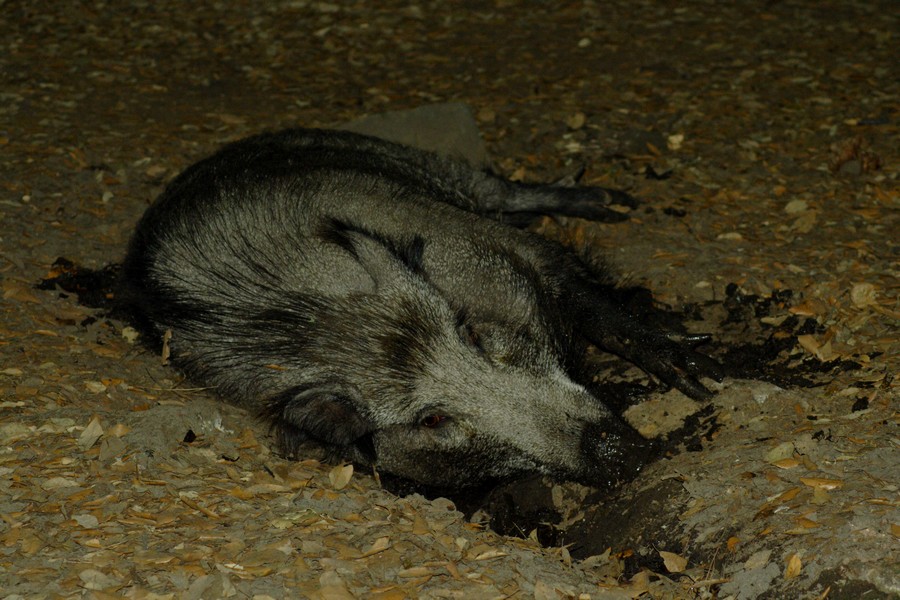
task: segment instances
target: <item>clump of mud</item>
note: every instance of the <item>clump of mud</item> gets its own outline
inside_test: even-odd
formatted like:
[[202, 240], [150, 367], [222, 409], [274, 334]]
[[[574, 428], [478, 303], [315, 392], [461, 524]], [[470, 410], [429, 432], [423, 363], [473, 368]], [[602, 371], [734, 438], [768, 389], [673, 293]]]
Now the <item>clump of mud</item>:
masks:
[[110, 309], [113, 303], [115, 283], [120, 270], [120, 264], [111, 264], [101, 269], [91, 269], [80, 266], [70, 260], [60, 256], [53, 264], [46, 277], [37, 283], [35, 287], [42, 290], [53, 290], [58, 289], [77, 295], [78, 303], [89, 308]]

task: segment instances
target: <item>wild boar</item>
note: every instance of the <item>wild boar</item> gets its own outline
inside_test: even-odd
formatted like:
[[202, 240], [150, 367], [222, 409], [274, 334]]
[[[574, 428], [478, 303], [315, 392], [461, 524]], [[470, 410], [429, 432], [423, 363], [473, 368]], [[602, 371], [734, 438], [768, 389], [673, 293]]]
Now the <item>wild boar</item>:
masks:
[[722, 378], [718, 364], [691, 348], [704, 338], [678, 338], [628, 313], [608, 275], [560, 245], [513, 226], [540, 212], [605, 219], [618, 217], [607, 204], [633, 202], [627, 194], [610, 190], [515, 183], [449, 158], [357, 134], [327, 130], [295, 129], [239, 140], [182, 172], [145, 212], [129, 246], [116, 295], [119, 307], [151, 343], [159, 344], [166, 331], [172, 362], [194, 381], [270, 420], [287, 454], [295, 454], [301, 443], [311, 439], [339, 456], [431, 486], [459, 488], [534, 471], [603, 487], [633, 475], [646, 458], [648, 444], [586, 389], [577, 365], [588, 342], [617, 354], [696, 398], [710, 396], [698, 377]]

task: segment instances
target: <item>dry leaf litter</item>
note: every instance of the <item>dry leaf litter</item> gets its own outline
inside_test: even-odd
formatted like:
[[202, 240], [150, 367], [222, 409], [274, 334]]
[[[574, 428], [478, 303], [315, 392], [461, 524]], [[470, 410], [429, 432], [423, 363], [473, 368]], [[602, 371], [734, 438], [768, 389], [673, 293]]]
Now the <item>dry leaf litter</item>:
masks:
[[[262, 4], [150, 2], [4, 3], [0, 29], [0, 264], [3, 316], [0, 338], [0, 598], [353, 598], [888, 598], [900, 593], [897, 422], [898, 278], [898, 14], [894, 2], [666, 3], [645, 0], [539, 6], [502, 0], [490, 4], [280, 1]], [[832, 374], [831, 383], [812, 389], [783, 389], [764, 382], [728, 381], [713, 403], [719, 426], [701, 448], [655, 463], [626, 492], [634, 498], [667, 484], [671, 498], [641, 518], [625, 509], [596, 528], [601, 506], [574, 502], [589, 497], [568, 485], [558, 497], [571, 525], [571, 548], [541, 549], [533, 540], [501, 537], [466, 519], [447, 500], [395, 497], [381, 490], [372, 474], [312, 461], [288, 462], [272, 454], [266, 432], [245, 414], [213, 401], [124, 337], [121, 325], [33, 285], [61, 254], [95, 268], [120, 258], [134, 222], [168, 178], [220, 144], [260, 130], [295, 125], [332, 125], [368, 114], [455, 99], [472, 106], [498, 171], [526, 181], [566, 178], [586, 167], [582, 182], [628, 188], [645, 202], [625, 223], [544, 222], [542, 232], [603, 251], [629, 279], [647, 284], [669, 305], [721, 299], [728, 283], [762, 297], [789, 288], [793, 298], [765, 317], [772, 326], [792, 317], [810, 318], [819, 326], [799, 338], [791, 360], [855, 360], [859, 369]], [[602, 536], [622, 523], [629, 527], [606, 549]], [[635, 552], [646, 558], [637, 572], [625, 568]], [[664, 432], [674, 425], [650, 418], [648, 426]]]

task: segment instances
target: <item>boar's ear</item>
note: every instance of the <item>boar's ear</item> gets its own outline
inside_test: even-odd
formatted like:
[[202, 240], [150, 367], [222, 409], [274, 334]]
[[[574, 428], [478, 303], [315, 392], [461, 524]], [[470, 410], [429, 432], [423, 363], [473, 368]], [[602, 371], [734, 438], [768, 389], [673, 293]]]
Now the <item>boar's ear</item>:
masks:
[[408, 243], [402, 243], [379, 236], [366, 234], [355, 234], [356, 254], [357, 260], [373, 280], [377, 288], [392, 284], [409, 285], [409, 274], [413, 275], [415, 279], [426, 279], [423, 263], [424, 242], [420, 236], [416, 236]]
[[360, 398], [354, 389], [334, 383], [316, 383], [290, 388], [269, 399], [264, 415], [272, 421], [273, 427], [277, 429], [280, 443], [287, 454], [295, 454], [299, 444], [306, 440], [312, 440], [336, 448], [352, 446], [373, 431], [375, 425], [359, 413]]
[[376, 283], [385, 281], [396, 276], [396, 266], [401, 266], [419, 276], [425, 276], [424, 263], [424, 239], [417, 234], [408, 240], [392, 239], [382, 234], [340, 221], [335, 218], [320, 227], [319, 234], [324, 241], [336, 244], [351, 254], [369, 274]]

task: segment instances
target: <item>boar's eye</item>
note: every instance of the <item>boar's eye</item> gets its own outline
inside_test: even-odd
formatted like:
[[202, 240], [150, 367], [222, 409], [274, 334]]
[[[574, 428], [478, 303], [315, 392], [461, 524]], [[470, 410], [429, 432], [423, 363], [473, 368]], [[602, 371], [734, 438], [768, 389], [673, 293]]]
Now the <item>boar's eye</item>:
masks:
[[448, 416], [437, 414], [430, 414], [421, 418], [420, 423], [423, 427], [429, 428], [433, 429], [441, 426], [448, 420]]

